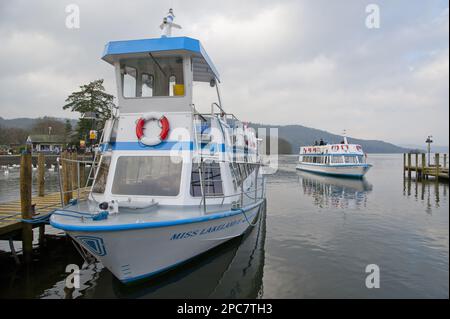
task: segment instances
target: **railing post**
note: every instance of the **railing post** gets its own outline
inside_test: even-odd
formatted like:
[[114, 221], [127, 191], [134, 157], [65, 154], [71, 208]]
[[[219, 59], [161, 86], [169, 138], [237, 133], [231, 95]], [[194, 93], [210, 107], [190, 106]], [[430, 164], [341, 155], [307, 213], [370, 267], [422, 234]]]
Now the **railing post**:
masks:
[[[21, 209], [21, 215], [22, 219], [32, 219], [32, 156], [29, 151], [25, 151], [21, 156], [20, 177], [20, 187]], [[25, 263], [29, 263], [32, 259], [32, 248], [33, 234], [32, 225], [28, 223], [23, 223], [22, 228], [22, 239], [23, 251], [24, 259]]]
[[38, 181], [38, 196], [43, 197], [45, 194], [45, 158], [43, 153], [39, 153], [38, 156], [38, 177], [37, 175]]
[[257, 194], [258, 186], [257, 188], [258, 184], [258, 178], [259, 166], [257, 165], [255, 165], [255, 202], [257, 202]]
[[444, 169], [447, 168], [447, 154], [443, 154], [443, 167]]
[[71, 163], [70, 167], [71, 167], [72, 188], [72, 190], [73, 192], [78, 185], [78, 177], [77, 158], [77, 153], [75, 152], [74, 151], [71, 155], [70, 159], [73, 160], [69, 163]]
[[406, 165], [406, 153], [403, 153], [403, 174], [405, 177]]
[[436, 177], [436, 182], [439, 178], [440, 168], [439, 166], [440, 160], [439, 161], [440, 157], [440, 155], [441, 154], [437, 153], [435, 155], [435, 159], [436, 173], [435, 171]]
[[421, 169], [421, 180], [426, 179], [426, 154], [424, 153], [422, 153], [422, 157], [421, 164], [422, 168]]
[[79, 186], [84, 188], [86, 184], [86, 170], [84, 160], [85, 160], [83, 156], [81, 159], [82, 162], [80, 164], [80, 185], [82, 185], [83, 186]]
[[415, 153], [415, 172], [416, 180], [419, 174], [419, 163], [418, 165], [419, 158], [418, 153]]
[[408, 178], [411, 178], [411, 153], [408, 153]]
[[67, 205], [71, 199], [72, 198], [70, 181], [70, 171], [69, 167], [67, 160], [69, 154], [65, 150], [61, 155], [62, 174], [63, 188], [64, 205]]

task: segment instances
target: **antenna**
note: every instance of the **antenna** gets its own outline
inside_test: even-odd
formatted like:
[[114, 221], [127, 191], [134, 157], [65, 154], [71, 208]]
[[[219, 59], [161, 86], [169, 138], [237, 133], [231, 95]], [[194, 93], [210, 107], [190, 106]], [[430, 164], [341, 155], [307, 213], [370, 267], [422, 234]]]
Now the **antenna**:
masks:
[[162, 33], [161, 37], [165, 38], [166, 37], [171, 37], [172, 33], [172, 28], [182, 29], [180, 28], [183, 28], [179, 25], [173, 22], [175, 17], [174, 13], [172, 8], [170, 8], [168, 13], [166, 14], [168, 15], [163, 18], [163, 22], [160, 26], [161, 31], [162, 29]]
[[347, 135], [347, 130], [345, 129], [343, 129], [343, 134], [342, 132], [344, 143], [344, 144], [348, 144]]

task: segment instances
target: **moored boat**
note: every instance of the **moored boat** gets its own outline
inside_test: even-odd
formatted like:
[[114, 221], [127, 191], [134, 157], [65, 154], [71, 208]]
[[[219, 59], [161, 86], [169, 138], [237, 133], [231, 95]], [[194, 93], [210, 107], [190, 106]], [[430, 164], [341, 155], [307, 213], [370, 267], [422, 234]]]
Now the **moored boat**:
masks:
[[[80, 247], [80, 252], [92, 254], [121, 281], [127, 283], [157, 274], [181, 264], [233, 238], [240, 236], [255, 225], [265, 200], [265, 182], [260, 170], [261, 161], [256, 133], [222, 107], [219, 89], [220, 77], [214, 65], [199, 40], [187, 37], [169, 37], [174, 12], [170, 11], [162, 26], [164, 33], [161, 38], [109, 42], [102, 59], [114, 66], [118, 90], [119, 112], [106, 122], [98, 155], [99, 162], [92, 166], [93, 183], [87, 200], [74, 201], [63, 209], [53, 212], [50, 221], [52, 226], [64, 230]], [[193, 103], [194, 82], [207, 82], [217, 94], [217, 101], [211, 101], [211, 113], [199, 113]]]
[[300, 148], [299, 162], [297, 166], [297, 169], [310, 172], [336, 176], [361, 178], [367, 173], [371, 166], [371, 165], [366, 162], [367, 156], [363, 151], [361, 145], [355, 144], [349, 144], [345, 136], [343, 142], [339, 144], [329, 144], [308, 146], [304, 146]]

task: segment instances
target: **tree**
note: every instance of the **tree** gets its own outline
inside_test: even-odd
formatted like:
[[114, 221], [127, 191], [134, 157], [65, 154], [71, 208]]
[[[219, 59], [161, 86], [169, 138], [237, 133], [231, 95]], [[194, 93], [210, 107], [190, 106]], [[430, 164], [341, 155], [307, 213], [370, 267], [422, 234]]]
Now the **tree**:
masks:
[[63, 135], [64, 133], [64, 122], [63, 124], [60, 120], [50, 117], [44, 117], [39, 119], [38, 119], [36, 123], [32, 126], [31, 133], [34, 134], [44, 134]]
[[95, 119], [80, 118], [77, 126], [78, 138], [83, 139], [89, 134], [89, 130], [93, 129], [97, 130], [101, 130], [104, 126], [105, 121], [111, 117], [111, 110], [114, 105], [113, 100], [114, 99], [113, 95], [106, 93], [103, 85], [104, 79], [98, 79], [100, 80], [93, 81], [88, 84], [80, 86], [80, 91], [71, 93], [66, 100], [66, 103], [63, 107], [64, 110], [69, 109], [73, 112], [78, 112], [82, 114], [91, 114], [95, 115]]

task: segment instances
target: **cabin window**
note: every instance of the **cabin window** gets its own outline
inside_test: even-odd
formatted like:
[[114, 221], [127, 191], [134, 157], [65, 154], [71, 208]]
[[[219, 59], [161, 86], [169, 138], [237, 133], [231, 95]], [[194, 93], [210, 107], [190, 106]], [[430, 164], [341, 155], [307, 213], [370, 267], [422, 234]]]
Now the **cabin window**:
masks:
[[152, 97], [153, 95], [153, 76], [150, 74], [146, 73], [142, 73], [141, 80], [141, 96], [144, 97]]
[[[223, 195], [223, 189], [221, 175], [220, 167], [219, 163], [215, 162], [204, 162], [201, 167], [202, 173], [201, 175], [204, 187], [204, 191], [206, 196], [219, 196]], [[201, 181], [199, 171], [199, 164], [194, 162], [192, 166], [191, 181], [191, 188], [190, 192], [193, 197], [198, 197], [202, 196]]]
[[338, 155], [340, 156], [331, 156], [331, 162], [332, 164], [336, 164], [343, 163], [343, 161], [342, 156]]
[[183, 61], [183, 57], [157, 57], [150, 55], [143, 58], [136, 58], [124, 59], [120, 61], [120, 65], [123, 84], [123, 96], [127, 98], [169, 97], [184, 96], [184, 84]]
[[92, 191], [95, 193], [103, 194], [105, 191], [107, 180], [107, 178], [110, 166], [111, 158], [110, 156], [103, 156], [101, 160], [101, 161]]
[[136, 78], [137, 72], [135, 68], [129, 67], [128, 66], [123, 69], [123, 93], [124, 97], [135, 97], [136, 95]]
[[345, 163], [355, 164], [357, 163], [357, 159], [356, 156], [344, 156]]
[[168, 156], [120, 156], [117, 161], [116, 170], [112, 189], [112, 193], [118, 195], [156, 196], [176, 196], [179, 194], [181, 178], [182, 162], [180, 157], [175, 158]]
[[365, 163], [364, 156], [359, 155], [358, 157], [357, 155], [358, 161], [358, 163], [363, 164]]

